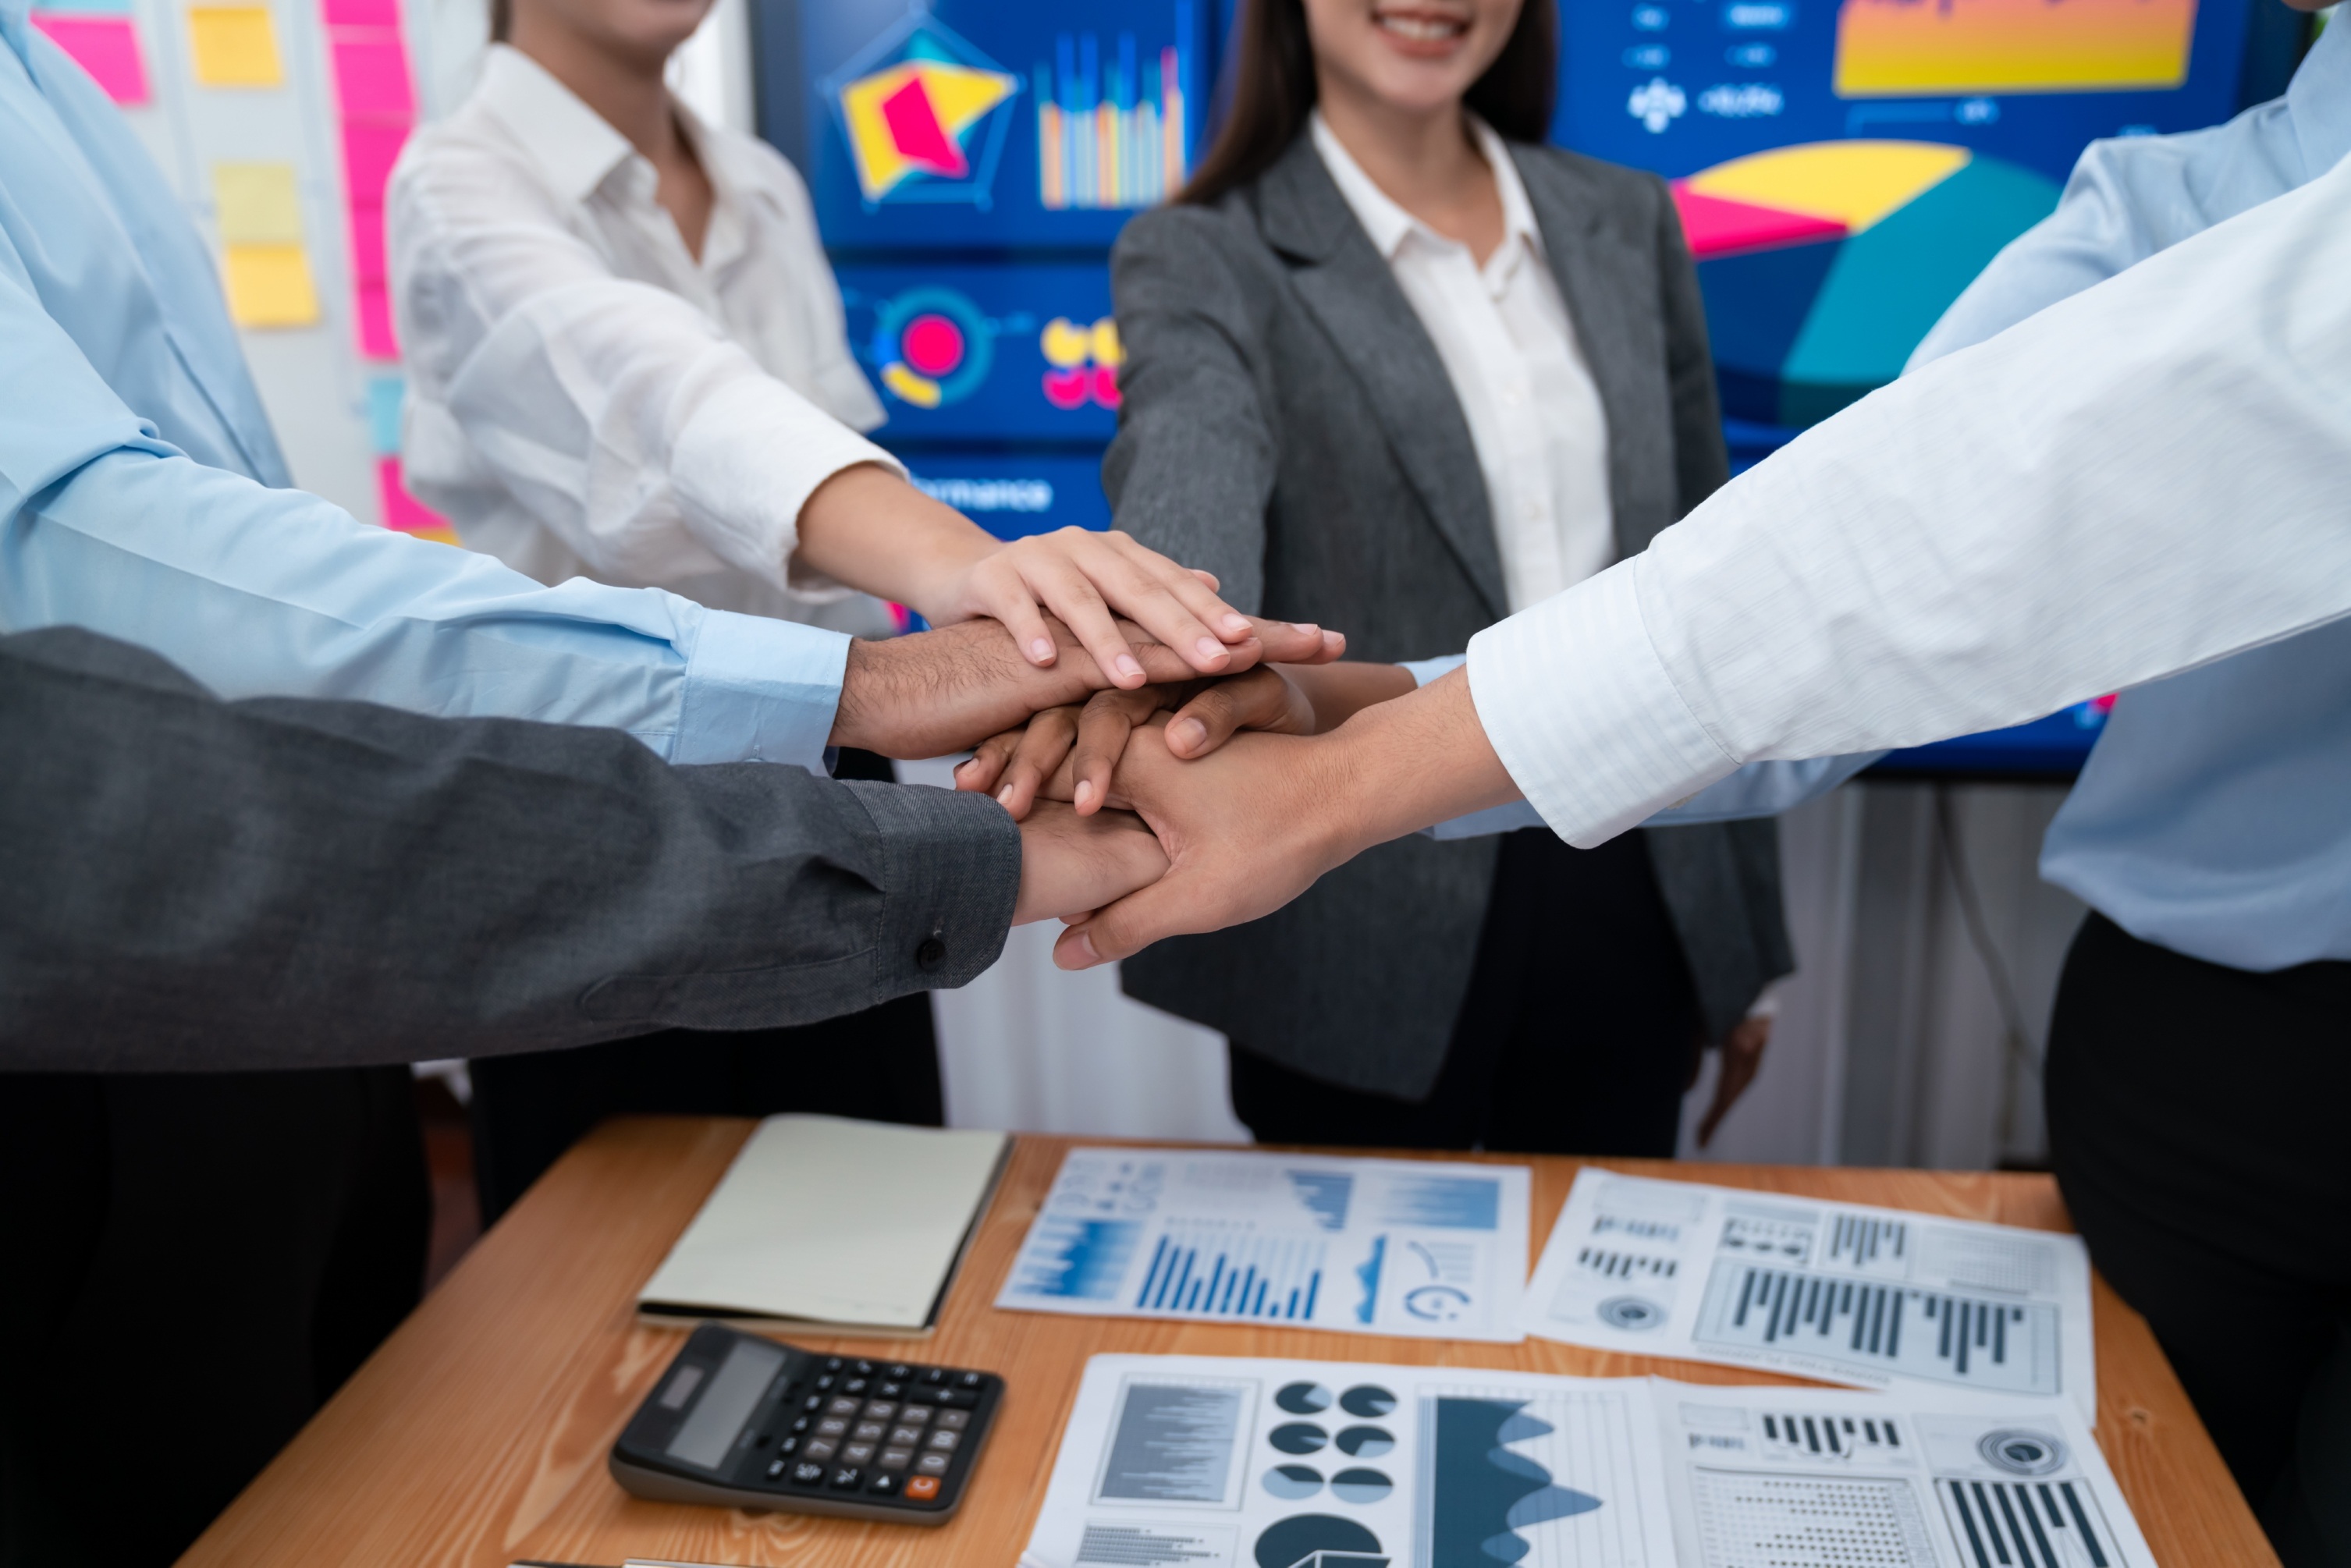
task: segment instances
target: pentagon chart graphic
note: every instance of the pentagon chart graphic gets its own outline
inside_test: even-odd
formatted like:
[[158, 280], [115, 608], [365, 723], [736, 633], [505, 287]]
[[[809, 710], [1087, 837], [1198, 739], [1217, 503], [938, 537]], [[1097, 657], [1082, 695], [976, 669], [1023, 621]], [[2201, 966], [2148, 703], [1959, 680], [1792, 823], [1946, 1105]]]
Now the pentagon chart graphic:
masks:
[[840, 117], [862, 200], [870, 207], [887, 201], [968, 202], [983, 209], [991, 204], [993, 180], [1008, 120], [1001, 110], [1021, 89], [1021, 80], [925, 13], [912, 13], [820, 86]]
[[1845, 97], [2176, 89], [2187, 79], [2197, 0], [1844, 0], [1837, 22], [1834, 91]]
[[1854, 140], [1778, 148], [1717, 164], [1675, 183], [1672, 190], [1699, 271], [1726, 414], [1767, 424], [1801, 427], [1827, 417], [1898, 375], [1910, 351], [2000, 248], [2053, 210], [2060, 188], [2038, 173], [1962, 147], [1927, 141]]

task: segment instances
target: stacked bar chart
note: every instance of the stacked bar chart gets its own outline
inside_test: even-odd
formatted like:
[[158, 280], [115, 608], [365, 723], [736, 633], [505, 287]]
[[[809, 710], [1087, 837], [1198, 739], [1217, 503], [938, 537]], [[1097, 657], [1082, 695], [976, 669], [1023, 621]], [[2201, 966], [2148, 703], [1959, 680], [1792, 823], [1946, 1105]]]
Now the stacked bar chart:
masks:
[[[1183, 43], [1169, 45], [1146, 57], [1132, 34], [1120, 34], [1108, 51], [1097, 34], [1062, 34], [1056, 38], [1054, 61], [1038, 63], [1033, 71], [1037, 122], [1040, 204], [1047, 210], [1144, 208], [1159, 204], [1181, 186], [1187, 173], [1193, 98], [1190, 51]], [[1178, 0], [1176, 30], [1178, 39], [1190, 37], [1193, 29], [1188, 0]]]

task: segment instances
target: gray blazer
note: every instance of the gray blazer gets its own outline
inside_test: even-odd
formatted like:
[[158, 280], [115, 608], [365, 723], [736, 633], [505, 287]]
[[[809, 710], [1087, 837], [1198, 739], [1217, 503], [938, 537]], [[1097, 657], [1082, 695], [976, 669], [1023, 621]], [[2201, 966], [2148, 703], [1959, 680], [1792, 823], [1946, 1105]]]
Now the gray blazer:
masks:
[[[1344, 630], [1352, 657], [1390, 662], [1454, 653], [1508, 610], [1500, 559], [1472, 437], [1437, 350], [1311, 144], [1302, 135], [1267, 172], [1211, 207], [1172, 207], [1138, 217], [1124, 231], [1112, 260], [1117, 321], [1125, 349], [1120, 432], [1103, 465], [1117, 526], [1174, 559], [1215, 571], [1236, 607]], [[1234, 1034], [1294, 1069], [1351, 1088], [1418, 1099], [1434, 1084], [1468, 986], [1495, 863], [1496, 840], [1442, 843], [1416, 837], [1363, 854], [1276, 915], [1240, 929], [1165, 942], [1125, 962], [1124, 988], [1138, 998]], [[1512, 146], [1552, 265], [1607, 414], [1614, 525], [1620, 553], [1632, 554], [1724, 482], [1727, 470], [1698, 287], [1667, 189], [1656, 177], [1547, 147]], [[1714, 1039], [1728, 1031], [1767, 982], [1792, 967], [1782, 909], [1776, 827], [1769, 821], [1646, 831], [1651, 855]]]
[[0, 640], [0, 1071], [179, 1071], [346, 1065], [574, 1046], [674, 1026], [719, 1030], [803, 1024], [973, 977], [999, 954], [1017, 895], [1021, 846], [1010, 819], [983, 796], [819, 779], [798, 768], [753, 763], [671, 768], [625, 733], [507, 720], [441, 720], [351, 701], [219, 701], [155, 654], [75, 629], [56, 629]]

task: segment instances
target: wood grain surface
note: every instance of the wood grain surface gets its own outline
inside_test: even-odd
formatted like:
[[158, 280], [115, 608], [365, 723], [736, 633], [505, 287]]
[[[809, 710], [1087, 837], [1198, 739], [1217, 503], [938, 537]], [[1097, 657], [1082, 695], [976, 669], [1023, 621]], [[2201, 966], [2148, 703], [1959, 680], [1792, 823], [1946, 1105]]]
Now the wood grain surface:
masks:
[[[684, 1336], [635, 1322], [632, 1298], [717, 1180], [752, 1125], [743, 1121], [642, 1117], [609, 1123], [569, 1155], [509, 1214], [182, 1560], [190, 1568], [496, 1568], [518, 1557], [602, 1565], [638, 1556], [719, 1564], [893, 1568], [1014, 1563], [1040, 1508], [1063, 1421], [1088, 1355], [1106, 1352], [1244, 1355], [1479, 1366], [1598, 1376], [1661, 1373], [1698, 1382], [1787, 1381], [1707, 1364], [1605, 1354], [1531, 1339], [1517, 1345], [1411, 1341], [1301, 1330], [1015, 1314], [990, 1306], [1071, 1139], [1024, 1137], [930, 1341], [791, 1336], [811, 1349], [994, 1369], [1008, 1378], [1008, 1397], [958, 1517], [936, 1530], [643, 1502], [624, 1494], [605, 1472], [606, 1452]], [[2161, 1564], [2173, 1568], [2276, 1563], [2144, 1322], [2099, 1281], [2095, 1284], [2100, 1444]], [[2053, 1229], [2068, 1228], [2054, 1186], [2046, 1176], [1606, 1161], [1613, 1168]], [[1536, 1257], [1582, 1161], [1539, 1157], [1533, 1166], [1531, 1257]]]

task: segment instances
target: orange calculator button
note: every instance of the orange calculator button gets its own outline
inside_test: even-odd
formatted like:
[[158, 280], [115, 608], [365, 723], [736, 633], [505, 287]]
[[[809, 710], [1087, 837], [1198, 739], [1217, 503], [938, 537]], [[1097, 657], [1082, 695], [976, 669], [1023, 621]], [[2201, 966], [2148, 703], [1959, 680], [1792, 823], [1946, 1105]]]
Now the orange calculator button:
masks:
[[938, 1477], [918, 1476], [908, 1479], [904, 1485], [904, 1494], [909, 1500], [933, 1500], [938, 1494], [940, 1483]]

